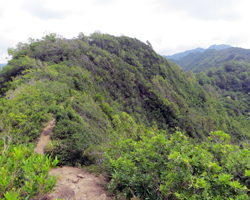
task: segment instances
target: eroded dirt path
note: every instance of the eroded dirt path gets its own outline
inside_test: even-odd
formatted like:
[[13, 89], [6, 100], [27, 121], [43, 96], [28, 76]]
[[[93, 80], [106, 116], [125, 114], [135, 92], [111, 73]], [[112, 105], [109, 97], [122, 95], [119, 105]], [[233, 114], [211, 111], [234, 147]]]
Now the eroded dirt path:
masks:
[[108, 197], [103, 189], [102, 183], [105, 183], [104, 179], [101, 178], [89, 173], [88, 172], [87, 170], [79, 169], [80, 168], [69, 167], [63, 166], [65, 167], [52, 169], [49, 173], [52, 175], [59, 175], [60, 179], [58, 180], [54, 189], [55, 192], [49, 195], [49, 199], [53, 199], [78, 200], [108, 200], [112, 198]]
[[[61, 168], [54, 168], [49, 171], [50, 175], [54, 175], [58, 177], [58, 179], [53, 193], [50, 194], [44, 199], [49, 200], [59, 199], [70, 200], [111, 200], [112, 198], [107, 196], [101, 184], [106, 183], [104, 178], [94, 176], [96, 175], [91, 174], [86, 170], [73, 167], [65, 166]], [[50, 137], [50, 133], [51, 133], [56, 122], [54, 118], [49, 123], [44, 129], [41, 134], [39, 141], [34, 151], [40, 154], [44, 154], [44, 147], [48, 144]]]
[[41, 134], [41, 136], [35, 149], [34, 150], [35, 152], [40, 154], [44, 154], [44, 147], [48, 144], [50, 136], [50, 132], [51, 133], [56, 121], [55, 119], [52, 119], [49, 123], [44, 129]]

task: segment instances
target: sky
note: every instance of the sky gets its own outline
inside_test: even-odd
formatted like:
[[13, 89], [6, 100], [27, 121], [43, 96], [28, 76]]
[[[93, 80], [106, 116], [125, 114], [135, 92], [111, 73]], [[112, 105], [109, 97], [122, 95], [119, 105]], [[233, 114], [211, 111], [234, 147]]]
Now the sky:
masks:
[[119, 36], [123, 35], [141, 40], [143, 42], [149, 41], [157, 53], [161, 55], [170, 55], [199, 47], [206, 48], [214, 44], [228, 44], [236, 47], [240, 47], [250, 49], [250, 30], [249, 26], [250, 18], [250, 0], [70, 0], [66, 1], [60, 0], [0, 0], [0, 63], [6, 63], [8, 55], [6, 50], [10, 47], [15, 47], [18, 42], [28, 43], [28, 38], [40, 39], [48, 33], [56, 33], [64, 37], [69, 38], [77, 37], [80, 32], [89, 35], [94, 32], [98, 31], [112, 35]]

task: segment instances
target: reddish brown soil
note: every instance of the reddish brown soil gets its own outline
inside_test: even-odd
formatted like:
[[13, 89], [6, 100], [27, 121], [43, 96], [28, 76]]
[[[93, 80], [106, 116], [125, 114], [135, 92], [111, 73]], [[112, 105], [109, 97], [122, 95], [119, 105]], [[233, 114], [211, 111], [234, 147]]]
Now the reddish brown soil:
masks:
[[[53, 193], [47, 195], [41, 198], [43, 199], [50, 200], [56, 199], [73, 200], [109, 200], [113, 198], [107, 196], [101, 184], [105, 183], [104, 178], [96, 177], [95, 175], [91, 174], [86, 170], [81, 169], [77, 168], [65, 166], [61, 168], [55, 168], [50, 170], [50, 175], [55, 175], [58, 179]], [[34, 151], [41, 154], [44, 154], [44, 147], [48, 144], [51, 132], [55, 124], [55, 118], [49, 122], [47, 127], [43, 130], [37, 146]]]
[[68, 167], [65, 166], [61, 168], [57, 168], [50, 170], [50, 174], [53, 175], [59, 176], [60, 178], [57, 182], [53, 193], [48, 196], [50, 200], [55, 199], [63, 199], [68, 200], [72, 199], [77, 200], [107, 200], [111, 199], [111, 198], [107, 196], [101, 184], [105, 183], [105, 181], [101, 178], [89, 173], [88, 172], [87, 170], [79, 169], [80, 168]]

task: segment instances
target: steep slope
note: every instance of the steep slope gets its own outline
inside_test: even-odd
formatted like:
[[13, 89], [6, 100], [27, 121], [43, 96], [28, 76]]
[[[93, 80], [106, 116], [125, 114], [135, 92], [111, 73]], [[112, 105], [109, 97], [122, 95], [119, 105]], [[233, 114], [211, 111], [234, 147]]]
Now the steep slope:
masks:
[[[2, 91], [1, 105], [3, 110], [1, 119], [8, 125], [12, 133], [14, 142], [25, 142], [37, 139], [44, 123], [53, 115], [57, 122], [51, 135], [52, 142], [46, 153], [58, 157], [61, 165], [90, 164], [93, 160], [86, 152], [94, 146], [107, 142], [111, 133], [116, 127], [115, 123], [124, 112], [128, 113], [138, 124], [142, 123], [149, 127], [157, 125], [161, 129], [166, 130], [169, 135], [179, 129], [185, 132], [191, 137], [201, 140], [212, 131], [217, 130], [227, 131], [236, 139], [249, 132], [249, 125], [243, 115], [232, 117], [228, 114], [230, 111], [217, 99], [215, 90], [208, 91], [196, 81], [194, 74], [186, 74], [178, 67], [155, 53], [151, 46], [145, 44], [136, 39], [132, 39], [124, 36], [116, 37], [106, 34], [94, 33], [88, 37], [80, 34], [77, 39], [67, 39], [51, 34], [30, 44], [19, 44], [17, 49], [8, 49], [13, 58], [0, 74], [0, 84]], [[75, 96], [71, 102], [71, 96]]]
[[218, 68], [213, 68], [204, 72], [196, 74], [197, 79], [201, 85], [206, 85], [207, 89], [212, 85], [217, 90], [220, 95], [221, 100], [226, 107], [230, 108], [230, 110], [236, 112], [231, 112], [230, 116], [231, 115], [237, 115], [240, 113], [244, 115], [249, 120], [250, 106], [250, 95], [249, 97], [250, 89], [250, 64], [244, 61], [230, 61], [222, 64], [222, 66]]
[[[113, 192], [121, 192], [128, 198], [135, 196], [145, 199], [165, 199], [192, 198], [198, 196], [204, 199], [207, 195], [212, 199], [226, 195], [228, 199], [232, 197], [247, 199], [247, 192], [249, 185], [250, 168], [248, 164], [250, 159], [249, 146], [244, 140], [249, 137], [250, 124], [245, 113], [233, 109], [220, 98], [221, 92], [215, 87], [206, 83], [202, 84], [201, 79], [191, 72], [184, 72], [179, 66], [156, 54], [152, 47], [137, 40], [125, 36], [117, 37], [96, 32], [88, 36], [81, 34], [77, 38], [66, 39], [55, 34], [48, 35], [29, 44], [19, 44], [16, 48], [8, 49], [13, 58], [0, 72], [0, 85], [1, 89], [0, 108], [0, 130], [4, 142], [0, 149], [6, 149], [6, 141], [10, 141], [16, 146], [37, 141], [47, 122], [54, 118], [56, 123], [51, 134], [51, 143], [45, 148], [45, 154], [58, 159], [60, 166], [67, 165], [74, 166], [85, 165], [98, 172], [105, 171], [112, 180], [109, 188]], [[20, 183], [29, 188], [37, 185], [35, 177], [33, 182], [28, 182], [26, 178]], [[48, 171], [51, 157], [40, 156], [44, 159]], [[22, 190], [23, 194], [31, 196], [38, 194], [37, 190], [33, 193]], [[230, 142], [230, 136], [222, 131], [230, 133], [234, 146]], [[38, 171], [37, 165], [28, 165]], [[44, 178], [40, 176], [39, 181], [44, 184]], [[50, 190], [53, 186], [54, 182], [50, 181]], [[240, 139], [241, 148], [237, 145]], [[26, 158], [22, 162], [27, 165]], [[11, 151], [7, 156], [12, 156]]]
[[236, 117], [241, 113], [248, 121], [249, 117], [250, 108], [249, 99], [249, 86], [250, 54], [250, 50], [238, 48], [231, 48], [226, 50], [218, 51], [207, 51], [201, 54], [197, 55], [191, 55], [191, 54], [180, 60], [176, 62], [178, 62], [184, 66], [188, 66], [190, 70], [195, 72], [204, 71], [196, 74], [196, 78], [201, 85], [205, 87], [208, 92], [212, 87], [216, 89], [220, 98], [220, 100], [228, 110], [229, 115]]

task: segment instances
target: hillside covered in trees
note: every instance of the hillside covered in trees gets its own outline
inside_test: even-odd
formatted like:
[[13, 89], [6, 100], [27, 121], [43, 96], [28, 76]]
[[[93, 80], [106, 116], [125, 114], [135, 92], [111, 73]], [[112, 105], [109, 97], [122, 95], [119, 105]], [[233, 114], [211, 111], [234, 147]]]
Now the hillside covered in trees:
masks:
[[184, 57], [178, 60], [170, 60], [177, 64], [181, 66], [184, 71], [192, 71], [196, 73], [207, 70], [214, 67], [217, 68], [221, 66], [224, 62], [235, 61], [244, 61], [248, 63], [250, 63], [250, 50], [241, 48], [233, 47], [222, 50], [217, 50], [219, 51], [213, 50], [208, 50], [202, 53], [191, 53]]
[[[11, 157], [17, 146], [30, 149], [37, 140], [45, 124], [53, 118], [57, 120], [51, 135], [51, 143], [45, 148], [46, 155], [40, 163], [45, 162], [47, 167], [58, 165], [79, 165], [94, 166], [106, 172], [111, 181], [109, 188], [112, 193], [122, 192], [128, 199], [134, 196], [143, 199], [202, 199], [206, 198], [229, 199], [229, 197], [248, 198], [247, 192], [250, 187], [249, 181], [250, 171], [250, 155], [247, 140], [250, 136], [250, 126], [247, 113], [249, 108], [246, 95], [245, 104], [232, 103], [234, 97], [227, 98], [228, 102], [221, 98], [220, 83], [216, 82], [219, 69], [212, 70], [211, 75], [203, 74], [196, 75], [191, 72], [185, 72], [177, 65], [156, 53], [149, 42], [145, 44], [139, 40], [124, 36], [118, 37], [97, 32], [87, 36], [80, 33], [77, 38], [67, 39], [55, 34], [49, 34], [40, 39], [30, 39], [28, 43], [20, 43], [15, 47], [8, 50], [12, 58], [0, 72], [0, 132], [2, 139], [1, 149], [6, 173], [11, 165], [14, 172], [17, 168]], [[12, 195], [22, 190], [21, 198], [38, 195], [41, 189], [29, 187], [27, 176], [21, 175], [18, 184], [14, 175], [11, 180], [1, 182], [2, 198], [11, 195], [9, 188], [13, 188]], [[48, 178], [47, 182], [40, 183], [44, 193], [52, 188], [54, 183], [45, 170], [33, 172]], [[249, 90], [243, 83], [236, 90]], [[248, 73], [246, 65], [241, 75], [238, 79]], [[0, 171], [0, 178], [7, 175]], [[24, 162], [20, 166], [28, 166], [23, 157]]]
[[196, 78], [201, 85], [205, 86], [208, 90], [212, 87], [216, 89], [216, 90], [220, 96], [221, 102], [223, 102], [224, 106], [230, 108], [230, 109], [242, 113], [248, 120], [250, 113], [249, 106], [250, 106], [249, 102], [250, 94], [250, 63], [243, 61], [231, 61], [223, 63], [219, 68], [213, 68], [206, 71], [202, 72], [196, 74]]

